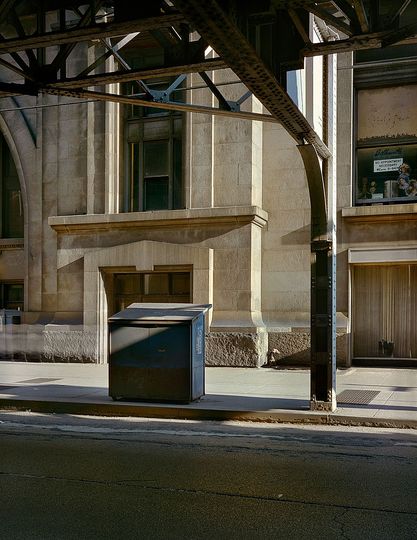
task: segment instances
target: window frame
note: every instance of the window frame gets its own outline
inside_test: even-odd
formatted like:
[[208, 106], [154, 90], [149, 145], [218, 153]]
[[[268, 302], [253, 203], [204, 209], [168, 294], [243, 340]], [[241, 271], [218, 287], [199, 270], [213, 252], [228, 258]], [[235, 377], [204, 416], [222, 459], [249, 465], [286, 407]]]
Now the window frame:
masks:
[[[391, 137], [375, 137], [370, 141], [358, 142], [358, 120], [359, 100], [358, 95], [360, 90], [375, 90], [385, 88], [396, 88], [402, 86], [417, 85], [417, 79], [414, 68], [411, 77], [408, 60], [412, 62], [412, 58], [399, 56], [390, 65], [392, 69], [387, 69], [387, 61], [381, 59], [366, 61], [366, 58], [359, 60], [354, 52], [353, 71], [353, 107], [354, 119], [352, 133], [353, 140], [352, 145], [352, 207], [383, 205], [413, 204], [417, 202], [417, 196], [409, 197], [385, 197], [378, 199], [358, 199], [359, 191], [359, 169], [358, 150], [364, 149], [394, 147], [402, 147], [417, 144], [417, 136]], [[395, 70], [396, 84], [391, 81]], [[417, 169], [413, 175], [416, 178]]]
[[360, 90], [375, 90], [383, 88], [394, 88], [409, 85], [417, 85], [417, 80], [413, 82], [402, 83], [401, 81], [397, 84], [371, 85], [373, 84], [366, 85], [362, 84], [354, 86], [354, 100], [353, 104], [354, 116], [354, 126], [352, 131], [353, 141], [352, 148], [353, 146], [352, 158], [353, 162], [352, 173], [352, 206], [357, 207], [365, 206], [401, 204], [417, 203], [417, 197], [397, 197], [374, 199], [358, 199], [359, 185], [359, 169], [358, 150], [375, 148], [375, 149], [392, 147], [402, 147], [406, 146], [417, 145], [417, 137], [409, 136], [405, 136], [400, 138], [384, 137], [375, 137], [370, 141], [362, 142], [358, 141], [358, 95]]
[[[10, 279], [12, 280], [0, 280], [0, 310], [17, 310], [24, 311], [24, 280], [16, 280]], [[5, 288], [14, 285], [21, 285], [22, 289], [22, 301], [17, 303], [22, 304], [18, 307], [5, 307]]]
[[[124, 297], [132, 296], [137, 296], [141, 297], [140, 303], [153, 302], [171, 303], [165, 299], [168, 297], [174, 297], [187, 296], [184, 294], [173, 294], [173, 274], [188, 274], [189, 282], [189, 292], [187, 298], [177, 300], [173, 303], [192, 303], [193, 299], [193, 265], [155, 265], [153, 270], [149, 271], [140, 271], [120, 268], [116, 271], [112, 272], [112, 305], [110, 310], [116, 313], [118, 302]], [[146, 293], [145, 288], [146, 275], [156, 275], [159, 274], [168, 274], [168, 293]], [[138, 276], [141, 292], [140, 290], [134, 293], [130, 293], [122, 294], [117, 292], [116, 281], [118, 276], [131, 275]], [[159, 295], [160, 299], [157, 298]]]

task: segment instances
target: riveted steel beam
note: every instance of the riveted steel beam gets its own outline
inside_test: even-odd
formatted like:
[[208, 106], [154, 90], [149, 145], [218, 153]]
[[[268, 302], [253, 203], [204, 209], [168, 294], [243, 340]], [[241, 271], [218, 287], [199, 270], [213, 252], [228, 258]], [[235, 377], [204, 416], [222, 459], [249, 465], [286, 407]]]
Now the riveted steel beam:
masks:
[[60, 88], [81, 88], [134, 81], [138, 79], [143, 80], [155, 78], [162, 76], [167, 77], [183, 74], [192, 73], [198, 73], [202, 71], [208, 71], [227, 68], [226, 62], [219, 58], [205, 60], [200, 62], [181, 65], [167, 66], [135, 70], [122, 70], [101, 74], [69, 78], [54, 82], [53, 85]]
[[55, 31], [29, 36], [22, 38], [11, 38], [3, 40], [0, 44], [0, 54], [21, 51], [31, 48], [40, 48], [66, 44], [75, 43], [82, 41], [88, 41], [110, 37], [122, 36], [134, 32], [138, 32], [170, 26], [184, 22], [184, 16], [180, 14], [170, 14], [155, 17], [135, 19], [128, 21], [95, 24], [80, 28], [68, 29], [64, 31]]
[[300, 144], [307, 142], [313, 144], [321, 157], [328, 157], [330, 154], [329, 150], [285, 91], [280, 85], [275, 77], [262, 61], [246, 39], [215, 0], [208, 0], [204, 2], [197, 0], [175, 0], [175, 6], [182, 11], [189, 23], [193, 25], [199, 33], [213, 48], [233, 70], [247, 87], [285, 128], [290, 135]]
[[316, 43], [307, 46], [301, 51], [302, 55], [306, 57], [326, 55], [367, 49], [380, 48], [383, 46], [383, 40], [386, 35], [387, 37], [387, 32], [378, 32], [365, 35], [357, 36], [348, 39]]
[[232, 111], [206, 106], [188, 104], [171, 101], [154, 101], [134, 96], [124, 96], [117, 94], [93, 91], [61, 88], [53, 86], [46, 86], [39, 89], [39, 93], [44, 93], [52, 95], [60, 95], [62, 96], [120, 103], [158, 108], [168, 110], [175, 110], [183, 112], [188, 112], [210, 114], [220, 116], [224, 116], [233, 117], [237, 119], [243, 119], [252, 120], [275, 123], [279, 122], [272, 115], [242, 111]]

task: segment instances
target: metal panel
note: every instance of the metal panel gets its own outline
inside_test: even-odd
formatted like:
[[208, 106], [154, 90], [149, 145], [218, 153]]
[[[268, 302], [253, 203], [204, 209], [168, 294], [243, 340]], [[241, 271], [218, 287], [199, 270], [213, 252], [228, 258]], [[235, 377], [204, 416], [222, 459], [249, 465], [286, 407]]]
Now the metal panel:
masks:
[[109, 319], [109, 394], [115, 399], [121, 398], [154, 401], [190, 402], [204, 395], [204, 314], [210, 306], [187, 304], [134, 304]]

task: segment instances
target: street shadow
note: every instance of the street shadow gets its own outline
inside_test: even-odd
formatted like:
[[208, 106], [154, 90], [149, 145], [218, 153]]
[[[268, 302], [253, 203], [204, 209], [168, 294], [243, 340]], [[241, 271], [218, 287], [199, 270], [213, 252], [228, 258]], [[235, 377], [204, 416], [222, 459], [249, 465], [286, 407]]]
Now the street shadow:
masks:
[[309, 410], [309, 399], [290, 398], [284, 397], [243, 395], [235, 394], [216, 394], [208, 393], [193, 402], [186, 402], [174, 399], [163, 400], [159, 399], [139, 398], [135, 399], [129, 398], [120, 399], [115, 402], [109, 395], [107, 387], [102, 387], [71, 385], [45, 384], [38, 385], [0, 384], [0, 402], [6, 400], [20, 400], [51, 401], [55, 399], [62, 401], [112, 403], [134, 404], [138, 406], [151, 404], [155, 406], [161, 406], [180, 405], [185, 407], [212, 410], [265, 411], [277, 409], [296, 410]]

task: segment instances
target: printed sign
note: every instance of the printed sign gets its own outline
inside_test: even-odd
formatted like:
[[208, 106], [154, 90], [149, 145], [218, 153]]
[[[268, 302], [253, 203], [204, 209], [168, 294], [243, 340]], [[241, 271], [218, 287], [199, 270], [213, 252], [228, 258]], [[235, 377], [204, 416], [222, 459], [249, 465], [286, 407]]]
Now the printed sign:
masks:
[[403, 158], [394, 158], [396, 159], [392, 159], [376, 160], [374, 162], [374, 173], [392, 171], [398, 171], [398, 170], [400, 166], [403, 162]]

